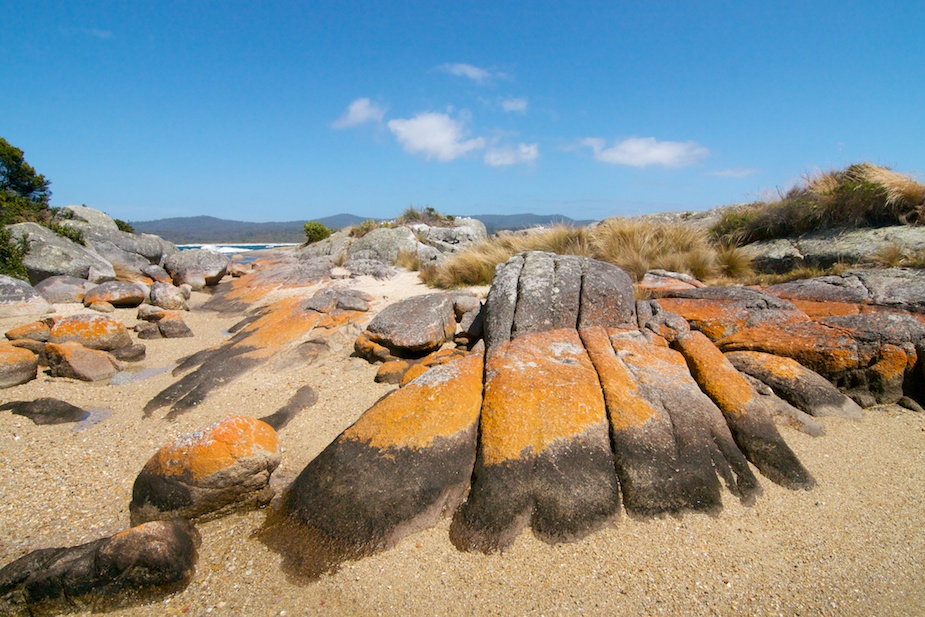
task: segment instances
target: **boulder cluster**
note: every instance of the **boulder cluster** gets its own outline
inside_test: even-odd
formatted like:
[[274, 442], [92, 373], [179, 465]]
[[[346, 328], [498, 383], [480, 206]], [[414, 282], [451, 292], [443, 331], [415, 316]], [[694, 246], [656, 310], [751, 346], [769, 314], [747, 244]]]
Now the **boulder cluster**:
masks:
[[[550, 544], [579, 539], [627, 515], [721, 511], [723, 487], [748, 506], [762, 494], [756, 470], [770, 481], [794, 490], [809, 490], [816, 480], [785, 442], [777, 426], [782, 421], [814, 435], [824, 431], [816, 416], [862, 417], [862, 407], [894, 402], [919, 411], [925, 370], [925, 273], [907, 270], [861, 271], [765, 288], [709, 287], [671, 272], [655, 272], [637, 287], [620, 268], [587, 258], [528, 251], [498, 266], [486, 301], [464, 292], [430, 293], [389, 305], [367, 322], [373, 297], [332, 280], [332, 260], [302, 252], [267, 259], [255, 270], [219, 286], [207, 307], [233, 312], [279, 292], [230, 329], [227, 342], [183, 358], [173, 372], [180, 378], [145, 405], [146, 418], [167, 406], [166, 420], [188, 412], [229, 381], [271, 360], [274, 367], [300, 366], [331, 350], [332, 335], [352, 332], [355, 354], [381, 364], [376, 380], [399, 384], [315, 457], [276, 500], [269, 481], [282, 456], [276, 432], [319, 398], [311, 386], [298, 388], [284, 407], [259, 419], [234, 416], [177, 439], [156, 451], [136, 476], [129, 508], [133, 528], [81, 546], [37, 550], [0, 569], [0, 612], [16, 614], [111, 606], [180, 589], [192, 578], [200, 539], [194, 525], [239, 509], [270, 506], [259, 538], [281, 554], [288, 572], [315, 577], [345, 561], [386, 549], [405, 536], [451, 516], [450, 540], [458, 549], [488, 552], [506, 549], [526, 527]], [[95, 312], [71, 317], [43, 317], [8, 331], [0, 350], [0, 385], [11, 386], [35, 377], [38, 364], [47, 364], [50, 375], [84, 379], [110, 374], [139, 353], [127, 327], [107, 315]], [[184, 286], [215, 283], [204, 267], [186, 269], [183, 281], [152, 279], [141, 298], [108, 285], [87, 305], [138, 306], [137, 338], [183, 335]], [[80, 420], [87, 413], [62, 401], [39, 399], [2, 406], [42, 424]], [[13, 283], [16, 311], [46, 300]], [[81, 282], [81, 301], [105, 283]], [[182, 270], [162, 263], [171, 278]], [[312, 295], [299, 291], [312, 281]]]

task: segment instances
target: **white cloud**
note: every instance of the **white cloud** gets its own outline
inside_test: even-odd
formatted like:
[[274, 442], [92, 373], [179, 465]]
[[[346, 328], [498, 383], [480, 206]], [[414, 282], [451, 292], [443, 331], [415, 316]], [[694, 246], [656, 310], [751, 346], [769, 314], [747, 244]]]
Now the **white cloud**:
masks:
[[381, 123], [384, 117], [385, 109], [371, 102], [370, 98], [360, 98], [353, 101], [343, 115], [332, 124], [333, 128], [340, 129], [352, 127], [360, 125], [370, 121]]
[[755, 168], [729, 168], [720, 170], [706, 174], [710, 176], [732, 178], [742, 178], [754, 175], [760, 172], [760, 170]]
[[511, 147], [495, 148], [488, 151], [484, 156], [484, 162], [491, 167], [503, 167], [518, 164], [529, 164], [535, 161], [539, 156], [539, 151], [538, 144], [520, 144], [515, 148]]
[[444, 64], [438, 68], [443, 71], [456, 76], [465, 77], [481, 84], [486, 82], [493, 78], [502, 78], [505, 74], [498, 72], [494, 72], [468, 64], [462, 63], [457, 63], [453, 64]]
[[443, 162], [451, 161], [471, 151], [483, 148], [485, 144], [485, 138], [466, 139], [465, 128], [462, 122], [454, 120], [445, 114], [435, 113], [421, 113], [409, 119], [396, 119], [388, 121], [387, 126], [408, 153], [422, 154], [428, 159], [434, 158]]
[[507, 112], [524, 112], [527, 110], [528, 104], [527, 100], [523, 98], [509, 98], [501, 101], [502, 109]]
[[709, 154], [709, 150], [692, 141], [687, 142], [659, 141], [654, 138], [630, 138], [616, 143], [607, 149], [605, 140], [598, 138], [587, 138], [580, 141], [580, 145], [592, 148], [596, 160], [606, 163], [642, 167], [653, 165], [660, 165], [666, 167], [680, 167], [692, 165]]

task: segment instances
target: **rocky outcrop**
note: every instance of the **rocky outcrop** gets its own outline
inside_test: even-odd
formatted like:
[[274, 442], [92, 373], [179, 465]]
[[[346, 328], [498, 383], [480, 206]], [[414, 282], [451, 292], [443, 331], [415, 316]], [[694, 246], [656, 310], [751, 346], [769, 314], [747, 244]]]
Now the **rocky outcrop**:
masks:
[[32, 552], [0, 569], [0, 613], [5, 615], [28, 616], [39, 614], [59, 614], [88, 609], [99, 611], [156, 599], [185, 587], [192, 577], [201, 540], [195, 528], [185, 520], [145, 523], [109, 537], [73, 547], [40, 549]]
[[[772, 420], [772, 393], [760, 394], [708, 338], [654, 303], [635, 304], [631, 279], [618, 268], [588, 259], [527, 252], [498, 267], [484, 310], [484, 343], [466, 355], [426, 370], [371, 408], [303, 471], [268, 520], [263, 536], [295, 573], [315, 575], [345, 560], [386, 548], [408, 533], [433, 522], [440, 509], [452, 512], [450, 539], [462, 550], [494, 551], [508, 547], [526, 525], [541, 539], [553, 543], [577, 539], [618, 518], [621, 501], [630, 513], [647, 515], [691, 509], [716, 513], [721, 508], [720, 481], [748, 505], [762, 490], [748, 463], [774, 482], [793, 489], [811, 488], [814, 479], [784, 442]], [[748, 307], [799, 313], [792, 305], [771, 296], [724, 291], [719, 295], [743, 311]], [[421, 365], [410, 367], [403, 380]]]
[[870, 263], [877, 254], [891, 247], [896, 247], [909, 254], [925, 248], [925, 231], [920, 227], [904, 225], [878, 228], [864, 228], [834, 229], [808, 233], [796, 238], [787, 238], [756, 242], [743, 247], [752, 259], [755, 268], [763, 272], [787, 272], [800, 267], [830, 267], [838, 263]]
[[0, 318], [39, 315], [49, 313], [54, 309], [29, 283], [4, 275], [0, 275]]
[[185, 436], [162, 448], [148, 461], [135, 481], [130, 509], [133, 525], [154, 520], [182, 519], [208, 520], [234, 510], [265, 505], [274, 496], [269, 484], [270, 477], [280, 462], [280, 451], [275, 430], [265, 423], [252, 418], [232, 417], [212, 425], [203, 430]]
[[35, 223], [19, 223], [8, 227], [14, 239], [26, 238], [29, 248], [23, 260], [31, 283], [36, 284], [51, 276], [65, 275], [98, 283], [116, 279], [116, 274], [112, 264], [96, 253]]

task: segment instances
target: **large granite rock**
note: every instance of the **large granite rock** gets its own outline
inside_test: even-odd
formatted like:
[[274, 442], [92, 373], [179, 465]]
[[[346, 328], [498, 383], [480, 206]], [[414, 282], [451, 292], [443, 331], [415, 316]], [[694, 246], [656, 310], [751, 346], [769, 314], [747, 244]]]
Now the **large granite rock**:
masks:
[[62, 343], [70, 341], [75, 341], [88, 348], [108, 351], [133, 344], [131, 337], [126, 327], [118, 320], [103, 315], [81, 314], [62, 318], [56, 321], [49, 334], [48, 340], [52, 343]]
[[29, 248], [24, 258], [24, 263], [31, 283], [36, 284], [51, 276], [65, 275], [98, 283], [116, 279], [116, 274], [111, 263], [95, 252], [68, 239], [56, 234], [52, 231], [35, 223], [19, 223], [8, 227], [14, 239], [27, 238]]
[[28, 282], [0, 274], [0, 318], [39, 315], [45, 314], [55, 310]]
[[36, 284], [35, 288], [48, 302], [55, 303], [78, 303], [82, 302], [87, 292], [97, 285], [85, 279], [80, 279], [72, 276], [64, 275], [59, 275], [46, 278]]
[[106, 302], [117, 308], [127, 308], [139, 306], [146, 298], [146, 292], [136, 284], [118, 281], [109, 281], [96, 286], [91, 289], [84, 295], [83, 302], [85, 306], [91, 306], [92, 304]]
[[366, 334], [370, 340], [389, 349], [396, 356], [423, 355], [440, 347], [445, 342], [453, 339], [456, 324], [452, 299], [445, 294], [435, 293], [413, 297], [385, 308], [367, 325]]

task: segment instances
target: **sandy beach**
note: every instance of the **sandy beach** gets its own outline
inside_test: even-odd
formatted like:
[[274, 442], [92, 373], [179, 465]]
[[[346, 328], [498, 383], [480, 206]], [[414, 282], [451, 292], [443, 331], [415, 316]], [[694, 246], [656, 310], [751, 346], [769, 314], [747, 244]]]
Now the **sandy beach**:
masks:
[[[717, 517], [698, 514], [642, 520], [622, 516], [613, 526], [575, 543], [549, 546], [525, 531], [507, 552], [488, 555], [458, 552], [448, 540], [448, 521], [404, 539], [394, 549], [343, 566], [313, 581], [288, 580], [278, 557], [254, 537], [266, 517], [263, 511], [234, 514], [199, 526], [202, 541], [196, 575], [186, 590], [155, 603], [116, 610], [119, 615], [577, 615], [925, 615], [925, 416], [893, 406], [867, 409], [863, 421], [821, 418], [827, 433], [817, 439], [781, 426], [781, 433], [818, 482], [813, 491], [789, 491], [761, 478], [764, 493], [753, 507], [743, 507], [727, 492], [723, 512]], [[177, 437], [232, 415], [266, 416], [281, 408], [298, 388], [310, 384], [319, 394], [318, 403], [295, 416], [279, 433], [284, 457], [272, 483], [281, 490], [317, 454], [393, 386], [373, 383], [377, 367], [350, 356], [358, 325], [347, 326], [332, 338], [330, 351], [304, 366], [267, 364], [214, 392], [203, 404], [171, 422], [163, 419], [166, 409], [144, 419], [143, 407], [153, 396], [177, 379], [169, 373], [178, 359], [228, 339], [227, 329], [241, 319], [198, 309], [209, 295], [197, 293], [185, 319], [195, 338], [147, 340], [147, 359], [128, 369], [147, 377], [120, 386], [91, 384], [44, 376], [24, 385], [0, 391], [0, 402], [56, 397], [91, 411], [91, 419], [75, 425], [36, 426], [28, 418], [0, 412], [0, 563], [4, 564], [38, 548], [76, 545], [128, 528], [132, 483], [145, 462], [158, 448]], [[362, 279], [348, 283], [375, 295], [374, 311], [400, 298], [429, 291], [408, 272], [386, 282]], [[134, 308], [113, 313], [130, 327], [136, 323]], [[32, 319], [0, 319], [0, 333]], [[59, 315], [85, 311], [81, 305], [57, 305]]]

